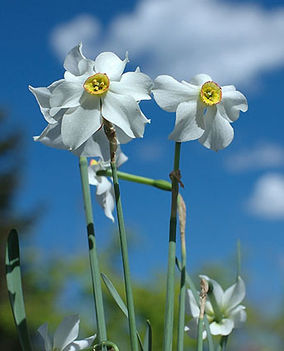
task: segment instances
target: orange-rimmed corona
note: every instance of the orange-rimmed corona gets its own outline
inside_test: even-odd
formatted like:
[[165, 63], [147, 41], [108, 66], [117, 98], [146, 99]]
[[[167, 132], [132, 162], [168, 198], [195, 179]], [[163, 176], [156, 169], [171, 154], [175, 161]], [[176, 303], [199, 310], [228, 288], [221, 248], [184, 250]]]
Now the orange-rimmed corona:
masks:
[[109, 88], [110, 82], [109, 78], [108, 78], [107, 74], [103, 73], [95, 73], [97, 74], [91, 76], [86, 80], [84, 84], [84, 88], [89, 94], [94, 95], [101, 95], [107, 92]]
[[212, 81], [208, 81], [203, 84], [200, 91], [200, 97], [203, 103], [209, 106], [215, 105], [219, 103], [221, 101], [222, 97], [222, 90], [220, 86], [216, 83]]

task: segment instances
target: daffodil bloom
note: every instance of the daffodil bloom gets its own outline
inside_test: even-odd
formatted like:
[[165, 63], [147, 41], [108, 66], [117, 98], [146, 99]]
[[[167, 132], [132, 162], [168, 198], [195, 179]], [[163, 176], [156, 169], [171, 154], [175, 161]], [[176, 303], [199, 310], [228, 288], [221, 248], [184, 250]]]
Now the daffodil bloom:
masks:
[[[122, 74], [128, 61], [127, 55], [123, 61], [112, 52], [102, 52], [94, 61], [84, 57], [82, 53], [82, 45], [80, 44], [70, 51], [64, 62], [65, 73], [64, 78], [53, 83], [47, 88], [29, 88], [35, 96], [48, 125], [41, 135], [36, 140], [43, 141], [48, 139], [55, 146], [58, 139], [65, 149], [73, 151], [81, 147], [85, 148], [88, 141], [92, 144], [96, 134], [102, 127], [104, 118], [116, 127], [118, 143], [125, 143], [134, 138], [143, 136], [145, 124], [149, 122], [140, 109], [138, 102], [145, 99], [150, 99], [150, 91], [152, 87], [152, 82], [150, 78], [139, 70]], [[97, 156], [94, 151], [93, 156]], [[86, 148], [90, 149], [89, 144]]]
[[169, 112], [176, 112], [176, 120], [174, 129], [169, 138], [177, 142], [183, 142], [198, 139], [201, 144], [210, 149], [217, 151], [226, 147], [233, 141], [234, 131], [230, 124], [238, 119], [240, 111], [246, 112], [248, 107], [245, 96], [235, 89], [234, 85], [224, 86], [222, 87], [215, 83], [209, 75], [205, 74], [197, 74], [189, 83], [185, 81], [179, 82], [170, 76], [164, 75], [159, 76], [155, 79], [153, 92], [155, 100], [161, 108]]
[[47, 322], [38, 328], [38, 332], [39, 332], [43, 340], [44, 347], [44, 351], [77, 351], [85, 349], [91, 346], [96, 336], [96, 335], [91, 336], [88, 338], [80, 340], [75, 340], [78, 336], [79, 332], [79, 325], [80, 321], [78, 315], [72, 315], [65, 318], [58, 327], [55, 332], [53, 338], [50, 338], [48, 331], [48, 327]]
[[[246, 321], [246, 314], [245, 307], [240, 304], [243, 300], [245, 296], [245, 285], [241, 277], [238, 277], [237, 282], [224, 291], [220, 285], [216, 281], [205, 276], [200, 276], [212, 284], [213, 289], [212, 293], [213, 297], [210, 302], [209, 294], [207, 298], [205, 310], [210, 327], [210, 331], [212, 335], [229, 335], [233, 329], [237, 327], [242, 323]], [[188, 313], [193, 317], [185, 328], [185, 331], [192, 337], [197, 337], [197, 327], [200, 310], [190, 289], [187, 290], [187, 301]], [[206, 337], [206, 331], [204, 331], [202, 336]]]
[[[92, 159], [90, 162], [88, 169], [89, 183], [92, 185], [96, 186], [96, 198], [98, 202], [103, 209], [106, 216], [114, 222], [114, 218], [112, 213], [114, 209], [115, 201], [115, 196], [113, 186], [106, 176], [101, 176], [97, 175], [97, 171], [106, 169], [110, 167], [109, 163]], [[123, 163], [127, 161], [127, 157], [118, 147], [116, 158], [116, 164], [119, 168]]]

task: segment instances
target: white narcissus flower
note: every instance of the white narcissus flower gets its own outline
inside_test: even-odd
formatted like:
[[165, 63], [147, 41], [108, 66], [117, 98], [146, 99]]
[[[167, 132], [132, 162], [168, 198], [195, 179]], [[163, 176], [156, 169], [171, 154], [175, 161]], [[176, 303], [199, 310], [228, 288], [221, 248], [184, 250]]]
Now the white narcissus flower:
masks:
[[90, 150], [90, 145], [97, 143], [96, 134], [102, 128], [103, 118], [112, 123], [115, 127], [119, 143], [125, 143], [134, 138], [143, 136], [145, 124], [150, 122], [143, 114], [138, 104], [140, 100], [150, 99], [150, 92], [153, 84], [150, 78], [138, 70], [134, 72], [128, 72], [123, 74], [128, 58], [122, 60], [112, 52], [102, 52], [94, 61], [84, 57], [82, 53], [82, 46], [80, 43], [70, 51], [65, 60], [64, 65], [65, 70], [64, 79], [55, 82], [46, 88], [38, 88], [28, 87], [35, 96], [48, 125], [41, 135], [35, 139], [49, 145], [74, 151], [81, 147], [80, 155], [88, 149], [88, 156], [100, 156]]
[[[114, 222], [114, 218], [112, 213], [114, 209], [115, 201], [115, 196], [113, 186], [106, 176], [98, 176], [97, 173], [100, 170], [104, 170], [110, 167], [109, 163], [98, 161], [91, 159], [88, 169], [89, 184], [96, 186], [96, 198], [98, 202], [103, 209], [106, 216]], [[116, 161], [116, 166], [119, 167], [125, 162], [126, 162], [128, 158], [120, 149], [117, 150]]]
[[57, 328], [52, 339], [50, 337], [48, 333], [48, 327], [47, 322], [38, 328], [38, 332], [39, 332], [43, 340], [44, 344], [44, 351], [77, 351], [85, 349], [91, 346], [96, 336], [97, 335], [93, 335], [88, 338], [80, 340], [75, 340], [78, 336], [79, 332], [79, 325], [80, 321], [78, 315], [72, 315], [65, 318]]
[[189, 83], [184, 81], [179, 82], [170, 76], [164, 75], [159, 76], [155, 79], [153, 92], [155, 100], [161, 108], [169, 112], [176, 112], [176, 118], [175, 127], [169, 138], [177, 142], [183, 142], [198, 139], [201, 144], [210, 149], [217, 151], [226, 147], [230, 144], [233, 139], [234, 133], [231, 123], [238, 119], [240, 111], [247, 112], [247, 101], [244, 95], [237, 91], [233, 85], [220, 87], [217, 83], [213, 82], [211, 77], [206, 74], [197, 74]]
[[[238, 277], [237, 282], [224, 291], [220, 285], [216, 281], [205, 276], [199, 276], [205, 279], [212, 284], [213, 289], [213, 293], [220, 315], [214, 311], [214, 304], [211, 303], [208, 296], [205, 307], [205, 311], [210, 327], [210, 331], [212, 335], [229, 335], [233, 329], [237, 327], [242, 323], [246, 321], [246, 315], [245, 306], [239, 304], [243, 301], [245, 294], [245, 285], [241, 277]], [[185, 331], [192, 337], [197, 337], [197, 329], [199, 314], [200, 310], [190, 289], [187, 289], [187, 305], [188, 313], [193, 317], [185, 328]], [[206, 338], [206, 331], [203, 331], [203, 337]]]

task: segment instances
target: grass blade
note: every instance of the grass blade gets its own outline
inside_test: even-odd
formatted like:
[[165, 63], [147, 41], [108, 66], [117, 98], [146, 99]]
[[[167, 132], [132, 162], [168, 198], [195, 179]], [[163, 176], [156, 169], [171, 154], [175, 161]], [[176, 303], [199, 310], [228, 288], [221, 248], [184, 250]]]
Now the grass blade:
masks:
[[[128, 311], [126, 306], [124, 302], [117, 291], [113, 284], [107, 276], [103, 273], [101, 273], [102, 278], [109, 292], [115, 301], [118, 306], [126, 317], [127, 319], [128, 317]], [[136, 332], [139, 344], [140, 350], [144, 351], [143, 350], [143, 345], [139, 334], [137, 330], [136, 331]]]

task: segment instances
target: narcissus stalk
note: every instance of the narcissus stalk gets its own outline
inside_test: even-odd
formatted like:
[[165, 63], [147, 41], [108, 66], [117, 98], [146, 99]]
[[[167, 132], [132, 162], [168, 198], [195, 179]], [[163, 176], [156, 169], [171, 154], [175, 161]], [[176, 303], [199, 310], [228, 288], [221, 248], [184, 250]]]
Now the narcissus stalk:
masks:
[[164, 330], [164, 334], [163, 351], [172, 351], [173, 330], [174, 308], [174, 289], [175, 267], [176, 245], [176, 237], [177, 215], [177, 201], [179, 190], [179, 186], [180, 176], [179, 171], [180, 153], [181, 143], [176, 141], [175, 146], [174, 167], [171, 174], [172, 186], [171, 214], [170, 217], [169, 243], [168, 254], [167, 286], [166, 305], [165, 315]]
[[107, 340], [107, 335], [104, 312], [102, 293], [100, 276], [99, 263], [96, 246], [96, 240], [95, 236], [93, 215], [88, 177], [88, 169], [87, 159], [84, 157], [80, 157], [80, 162], [79, 160], [83, 196], [88, 238], [89, 252], [89, 256], [93, 289], [93, 293], [95, 305], [97, 327], [98, 331], [98, 338], [99, 342]]
[[129, 262], [128, 255], [127, 240], [124, 221], [120, 192], [116, 164], [116, 153], [117, 147], [116, 132], [114, 127], [111, 123], [104, 119], [104, 129], [107, 136], [109, 140], [110, 150], [110, 161], [111, 166], [114, 188], [116, 203], [120, 243], [123, 265], [125, 288], [127, 304], [130, 335], [131, 351], [138, 351], [138, 341], [136, 331], [136, 325], [134, 303], [131, 282]]

